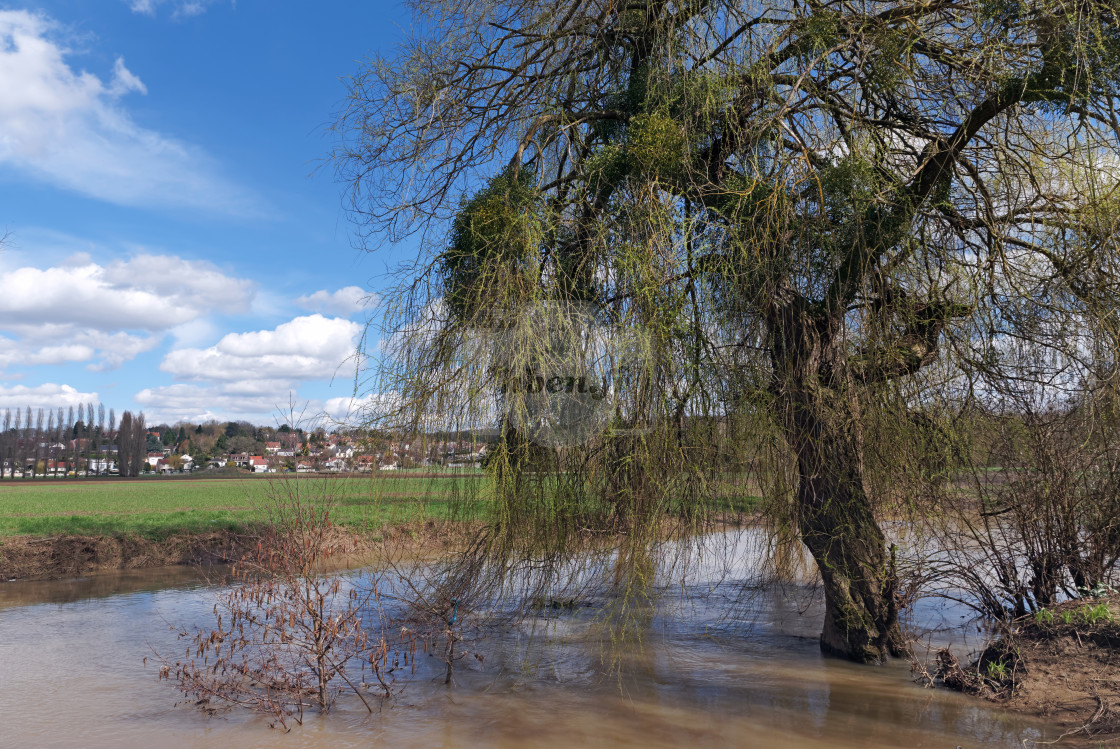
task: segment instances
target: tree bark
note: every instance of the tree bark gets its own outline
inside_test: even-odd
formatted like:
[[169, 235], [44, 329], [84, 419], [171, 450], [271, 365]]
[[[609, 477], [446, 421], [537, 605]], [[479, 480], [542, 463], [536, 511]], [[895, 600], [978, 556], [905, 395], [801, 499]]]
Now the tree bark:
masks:
[[889, 655], [901, 655], [904, 651], [895, 597], [896, 581], [893, 555], [873, 513], [872, 503], [863, 483], [863, 450], [858, 399], [842, 362], [842, 347], [832, 345], [831, 321], [813, 319], [791, 304], [773, 325], [774, 392], [788, 443], [796, 459], [798, 474], [796, 498], [798, 529], [821, 574], [825, 596], [825, 617], [820, 643], [825, 653], [859, 662], [880, 663]]
[[846, 432], [853, 427], [829, 423], [838, 415], [824, 406], [804, 408], [790, 437], [798, 447], [797, 459], [799, 474], [797, 501], [800, 536], [812, 555], [822, 576], [825, 598], [825, 618], [820, 641], [823, 652], [859, 662], [882, 662], [888, 655], [901, 655], [902, 641], [894, 595], [896, 584], [893, 556], [886, 551], [886, 540], [874, 516], [863, 482], [859, 441]]

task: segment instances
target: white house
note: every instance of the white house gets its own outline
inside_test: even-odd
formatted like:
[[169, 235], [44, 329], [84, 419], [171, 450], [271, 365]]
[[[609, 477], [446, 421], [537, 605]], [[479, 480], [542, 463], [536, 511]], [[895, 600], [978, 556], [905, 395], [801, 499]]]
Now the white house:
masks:
[[99, 475], [107, 475], [118, 471], [116, 461], [105, 458], [91, 458], [89, 461], [89, 469], [93, 472]]
[[336, 472], [347, 470], [347, 464], [340, 458], [333, 458], [327, 461], [323, 464], [324, 470]]

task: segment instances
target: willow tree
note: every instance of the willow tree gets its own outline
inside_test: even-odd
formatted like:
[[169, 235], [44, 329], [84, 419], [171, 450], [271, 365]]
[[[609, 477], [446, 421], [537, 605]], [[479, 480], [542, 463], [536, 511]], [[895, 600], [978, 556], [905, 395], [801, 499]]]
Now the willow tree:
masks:
[[[899, 647], [893, 563], [866, 479], [865, 408], [875, 397], [938, 366], [962, 371], [994, 362], [1016, 316], [1039, 304], [1093, 325], [1116, 313], [1099, 292], [1114, 287], [1120, 46], [1118, 0], [755, 0], [446, 0], [416, 4], [416, 35], [393, 56], [371, 59], [352, 79], [335, 158], [366, 238], [383, 243], [420, 231], [419, 255], [398, 295], [390, 328], [412, 341], [391, 360], [393, 402], [426, 418], [495, 398], [482, 377], [471, 380], [470, 331], [491, 324], [499, 311], [541, 300], [579, 301], [597, 315], [647, 335], [649, 358], [641, 374], [618, 384], [615, 427], [582, 455], [594, 485], [632, 525], [703, 501], [704, 475], [685, 492], [680, 477], [721, 470], [712, 453], [771, 424], [784, 446], [774, 461], [793, 469], [785, 504], [791, 524], [817, 564], [827, 596], [822, 649], [858, 661], [878, 661]], [[516, 532], [509, 511], [521, 499], [511, 491], [495, 513], [492, 535]], [[497, 473], [519, 475], [516, 440], [503, 440]], [[539, 544], [566, 531], [548, 523]]]

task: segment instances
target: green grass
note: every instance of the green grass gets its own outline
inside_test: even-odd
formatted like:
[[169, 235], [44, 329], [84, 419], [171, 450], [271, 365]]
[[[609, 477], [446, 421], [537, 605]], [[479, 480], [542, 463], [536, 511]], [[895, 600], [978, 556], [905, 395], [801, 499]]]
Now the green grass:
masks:
[[1102, 623], [1112, 623], [1114, 620], [1107, 603], [1100, 603], [1095, 605], [1087, 604], [1074, 608], [1066, 608], [1056, 615], [1051, 609], [1044, 608], [1034, 613], [1034, 621], [1041, 626], [1053, 624], [1057, 618], [1063, 625], [1083, 624], [1092, 626]]
[[1005, 664], [997, 662], [989, 662], [987, 665], [987, 677], [998, 682], [1002, 682], [1006, 680], [1009, 674], [1008, 668]]
[[[52, 536], [67, 534], [90, 535], [138, 535], [159, 539], [175, 533], [198, 533], [215, 530], [243, 530], [264, 521], [269, 493], [284, 492], [289, 485], [308, 496], [330, 494], [334, 500], [333, 521], [354, 530], [375, 532], [385, 526], [429, 519], [461, 520], [482, 518], [487, 504], [476, 499], [489, 481], [482, 472], [445, 476], [428, 472], [401, 471], [357, 478], [330, 478], [243, 474], [220, 478], [200, 476], [138, 478], [129, 480], [51, 481], [38, 479], [0, 481], [0, 538], [13, 535]], [[739, 482], [721, 482], [712, 487], [714, 495], [707, 508], [717, 512], [750, 513], [762, 500]], [[583, 512], [608, 514], [613, 509], [596, 496], [565, 497]], [[668, 512], [679, 512], [679, 502], [669, 501]]]
[[1111, 623], [1113, 618], [1107, 604], [1102, 603], [1095, 605], [1086, 605], [1080, 611], [1081, 618], [1087, 625], [1093, 625], [1104, 622]]
[[481, 478], [422, 477], [403, 475], [390, 477], [345, 479], [257, 477], [179, 480], [172, 478], [139, 479], [123, 481], [26, 481], [0, 482], [0, 537], [15, 535], [50, 536], [64, 534], [136, 534], [159, 539], [174, 533], [244, 529], [262, 521], [270, 493], [283, 492], [289, 483], [307, 496], [330, 494], [335, 499], [334, 522], [357, 529], [375, 529], [392, 524], [428, 519], [455, 519], [479, 515], [481, 503], [462, 499], [471, 496], [470, 486], [477, 490]]

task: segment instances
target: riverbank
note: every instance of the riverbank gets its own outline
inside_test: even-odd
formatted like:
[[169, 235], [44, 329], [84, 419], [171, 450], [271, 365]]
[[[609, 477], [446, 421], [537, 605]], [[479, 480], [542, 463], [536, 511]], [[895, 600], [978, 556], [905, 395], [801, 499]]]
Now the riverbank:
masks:
[[7, 581], [30, 579], [60, 579], [98, 572], [192, 564], [203, 565], [233, 563], [251, 546], [252, 534], [230, 530], [221, 530], [202, 533], [179, 532], [157, 539], [137, 534], [110, 534], [90, 535], [64, 534], [50, 537], [19, 535], [0, 538], [0, 580]]
[[370, 548], [387, 536], [399, 539], [422, 533], [428, 522], [441, 526], [452, 520], [471, 520], [481, 508], [477, 498], [483, 475], [417, 473], [386, 477], [376, 476], [292, 477], [237, 475], [222, 477], [165, 477], [145, 479], [31, 480], [0, 482], [0, 580], [65, 578], [109, 570], [136, 569], [174, 565], [231, 563], [255, 545], [260, 532], [283, 507], [312, 503], [330, 509], [331, 521], [355, 548]]
[[938, 654], [937, 677], [947, 687], [1002, 704], [1008, 710], [1048, 720], [1061, 734], [1060, 746], [1081, 747], [1120, 747], [1120, 594], [1109, 597], [1077, 599], [1044, 610], [1016, 622], [1011, 632], [987, 647], [973, 663], [963, 668], [947, 649]]
[[[815, 640], [823, 615], [819, 595], [792, 606], [793, 589], [772, 587], [753, 591], [750, 611], [736, 609], [731, 597], [705, 596], [699, 607], [681, 606], [673, 594], [662, 601], [640, 637], [605, 642], [595, 612], [586, 608], [546, 610], [524, 626], [495, 626], [483, 632], [466, 622], [463, 651], [481, 655], [460, 660], [452, 687], [445, 686], [440, 661], [421, 651], [396, 673], [405, 692], [368, 712], [355, 696], [343, 692], [329, 715], [309, 719], [285, 735], [253, 712], [236, 710], [214, 717], [187, 703], [173, 686], [158, 679], [160, 665], [152, 651], [183, 655], [186, 644], [168, 624], [212, 630], [216, 590], [181, 567], [88, 576], [81, 581], [0, 584], [0, 711], [19, 718], [5, 724], [2, 746], [49, 746], [59, 749], [200, 749], [226, 745], [244, 749], [327, 749], [365, 745], [440, 746], [449, 749], [581, 746], [591, 749], [670, 749], [683, 746], [753, 746], [795, 749], [945, 749], [960, 745], [974, 749], [1024, 749], [1023, 739], [1043, 740], [1054, 737], [1038, 722], [957, 693], [920, 689], [903, 663], [871, 668], [821, 658]], [[695, 583], [706, 591], [724, 584], [730, 594], [741, 576], [754, 570], [738, 563], [730, 570], [721, 565], [699, 570]]]
[[[1059, 746], [1120, 748], [1120, 596], [1109, 600], [1075, 601], [1051, 609], [1048, 613], [1020, 623], [1010, 644], [1002, 641], [985, 650], [978, 662], [966, 668], [945, 661], [940, 675], [947, 686], [997, 704], [1011, 713], [1047, 721], [1063, 737]], [[179, 533], [158, 540], [131, 535], [33, 537], [23, 536], [0, 538], [0, 580], [39, 580], [62, 579], [121, 570], [134, 570], [179, 565], [230, 564], [255, 547], [261, 535], [251, 530]], [[479, 527], [477, 523], [426, 520], [358, 532], [342, 527], [334, 528], [332, 545], [348, 551], [335, 561], [348, 567], [359, 567], [384, 558], [408, 558], [442, 553], [460, 547], [465, 539]]]
[[[11, 536], [0, 538], [0, 581], [35, 580], [60, 580], [94, 573], [185, 565], [206, 566], [237, 563], [246, 553], [255, 549], [262, 536], [252, 527], [241, 530], [223, 530], [200, 533], [178, 532], [157, 539], [136, 534], [33, 536]], [[479, 528], [473, 521], [454, 523], [425, 519], [360, 530], [337, 526], [333, 529], [331, 546], [338, 551], [335, 562], [351, 566], [362, 566], [378, 560], [419, 557], [443, 553], [458, 547]]]

